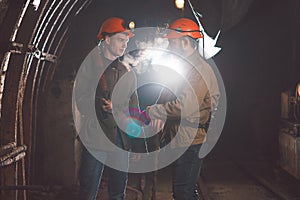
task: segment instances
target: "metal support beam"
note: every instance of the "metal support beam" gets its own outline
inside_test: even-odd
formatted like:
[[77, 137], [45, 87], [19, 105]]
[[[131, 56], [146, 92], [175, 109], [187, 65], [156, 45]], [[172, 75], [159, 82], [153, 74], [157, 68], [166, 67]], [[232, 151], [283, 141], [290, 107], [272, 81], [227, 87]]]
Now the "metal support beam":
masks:
[[57, 56], [55, 55], [44, 52], [43, 52], [37, 48], [32, 45], [28, 45], [26, 49], [25, 50], [24, 45], [23, 43], [11, 42], [10, 43], [8, 51], [11, 53], [16, 54], [23, 54], [27, 53], [28, 54], [32, 54], [34, 58], [39, 59], [37, 60], [48, 61], [54, 63], [56, 62], [57, 58]]

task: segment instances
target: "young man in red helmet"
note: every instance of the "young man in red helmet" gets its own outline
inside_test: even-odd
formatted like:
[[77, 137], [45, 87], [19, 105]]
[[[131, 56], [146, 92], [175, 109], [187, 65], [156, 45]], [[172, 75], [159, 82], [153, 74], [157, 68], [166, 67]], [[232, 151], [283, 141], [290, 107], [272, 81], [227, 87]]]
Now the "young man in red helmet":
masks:
[[[120, 171], [112, 167], [108, 167], [108, 192], [110, 200], [121, 200], [125, 198], [125, 192], [128, 176], [126, 170], [126, 166], [128, 169], [128, 153], [120, 154], [115, 151], [115, 147], [121, 148], [126, 152], [131, 149], [130, 139], [117, 125], [112, 114], [112, 107], [111, 96], [115, 85], [123, 75], [130, 70], [121, 63], [118, 58], [123, 55], [129, 40], [134, 34], [123, 26], [124, 22], [122, 19], [114, 17], [104, 21], [100, 28], [98, 36], [99, 44], [90, 52], [81, 65], [75, 83], [74, 94], [75, 92], [76, 105], [80, 114], [80, 119], [79, 136], [83, 146], [81, 157], [81, 162], [79, 172], [80, 191], [79, 196], [79, 200], [95, 200], [97, 196], [98, 190], [102, 176], [104, 167], [110, 158], [117, 165], [124, 165], [124, 171]], [[132, 95], [130, 102], [133, 106], [138, 104], [136, 96]], [[127, 84], [134, 87], [135, 81], [133, 76], [132, 81]], [[110, 139], [106, 141], [105, 137]], [[108, 145], [111, 141], [112, 145]], [[101, 134], [103, 130], [104, 135]]]
[[199, 153], [202, 143], [205, 142], [207, 128], [210, 118], [210, 114], [217, 105], [220, 94], [216, 77], [211, 67], [204, 60], [200, 55], [198, 49], [198, 39], [203, 38], [198, 25], [192, 20], [185, 18], [181, 18], [174, 21], [169, 28], [170, 29], [166, 36], [169, 42], [168, 49], [174, 52], [180, 57], [184, 57], [190, 64], [181, 67], [184, 72], [186, 81], [181, 82], [176, 88], [177, 91], [174, 91], [177, 95], [170, 98], [166, 102], [166, 98], [170, 92], [164, 89], [158, 102], [158, 104], [147, 107], [147, 111], [152, 119], [162, 119], [167, 118], [163, 131], [170, 145], [173, 152], [184, 152], [176, 161], [172, 163], [172, 180], [173, 198], [176, 200], [198, 200], [197, 183], [199, 178], [202, 161], [199, 157]]

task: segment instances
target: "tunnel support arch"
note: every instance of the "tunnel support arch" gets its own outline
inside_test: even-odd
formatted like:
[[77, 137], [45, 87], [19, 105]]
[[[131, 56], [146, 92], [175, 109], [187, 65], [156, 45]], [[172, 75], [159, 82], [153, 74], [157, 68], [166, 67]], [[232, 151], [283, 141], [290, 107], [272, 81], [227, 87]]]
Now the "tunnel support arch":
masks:
[[[19, 145], [27, 145], [26, 158], [0, 169], [0, 183], [4, 186], [22, 186], [36, 184], [40, 184], [41, 180], [37, 177], [39, 174], [36, 168], [36, 163], [40, 158], [36, 151], [40, 140], [42, 139], [39, 130], [38, 118], [40, 108], [43, 104], [42, 97], [46, 87], [50, 83], [57, 64], [57, 60], [63, 47], [71, 20], [92, 1], [88, 0], [77, 0], [73, 1], [67, 0], [60, 1], [56, 0], [50, 1], [42, 1], [37, 10], [31, 5], [30, 0], [11, 2], [7, 1], [7, 10], [2, 24], [0, 24], [2, 37], [0, 38], [1, 48], [0, 56], [1, 68], [1, 96], [0, 145], [4, 145], [11, 142], [15, 142]], [[27, 195], [26, 192], [17, 190], [1, 190], [0, 197], [4, 199], [26, 199]]]

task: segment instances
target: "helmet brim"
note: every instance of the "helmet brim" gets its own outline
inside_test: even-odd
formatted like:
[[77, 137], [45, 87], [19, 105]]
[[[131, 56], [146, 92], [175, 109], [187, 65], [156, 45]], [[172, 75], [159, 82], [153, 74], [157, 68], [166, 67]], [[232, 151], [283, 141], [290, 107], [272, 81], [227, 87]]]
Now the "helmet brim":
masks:
[[171, 39], [175, 39], [180, 38], [184, 36], [188, 36], [195, 39], [202, 38], [203, 38], [203, 36], [201, 32], [197, 30], [198, 31], [194, 30], [196, 31], [190, 31], [190, 32], [188, 31], [184, 32], [186, 31], [181, 32], [176, 30], [169, 29], [167, 33], [164, 37], [165, 38]]

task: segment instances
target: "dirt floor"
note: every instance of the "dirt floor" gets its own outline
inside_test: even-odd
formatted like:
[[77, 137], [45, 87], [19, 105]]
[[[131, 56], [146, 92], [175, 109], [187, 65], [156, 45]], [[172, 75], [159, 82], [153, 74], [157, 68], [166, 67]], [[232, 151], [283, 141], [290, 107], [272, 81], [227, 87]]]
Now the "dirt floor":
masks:
[[[247, 159], [239, 158], [227, 157], [220, 153], [212, 154], [206, 158], [202, 166], [201, 177], [199, 181], [200, 195], [200, 200], [282, 200], [300, 200], [300, 181], [289, 174], [280, 167], [276, 161], [267, 159], [257, 158]], [[142, 174], [129, 174], [128, 186], [126, 193], [126, 200], [151, 200], [152, 189], [151, 184], [152, 177], [148, 174], [144, 180]], [[155, 200], [172, 200], [171, 177], [171, 168], [167, 167], [158, 171], [155, 195]], [[54, 192], [35, 192], [33, 197], [28, 200], [76, 200], [76, 191], [63, 190]], [[108, 200], [106, 177], [104, 172], [104, 179], [101, 184], [97, 200]], [[143, 195], [148, 197], [143, 199]]]

